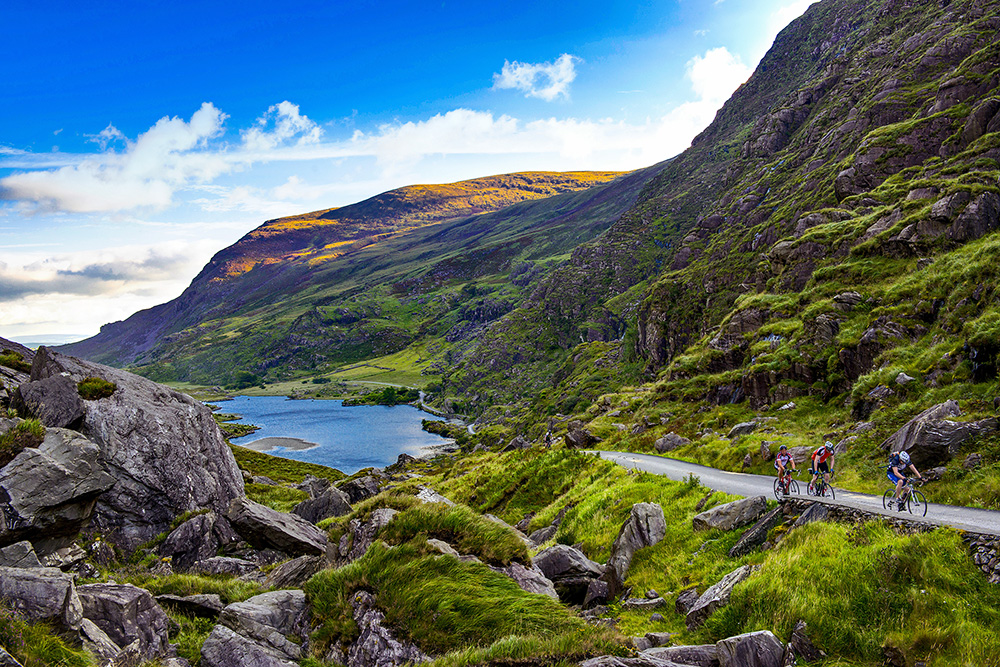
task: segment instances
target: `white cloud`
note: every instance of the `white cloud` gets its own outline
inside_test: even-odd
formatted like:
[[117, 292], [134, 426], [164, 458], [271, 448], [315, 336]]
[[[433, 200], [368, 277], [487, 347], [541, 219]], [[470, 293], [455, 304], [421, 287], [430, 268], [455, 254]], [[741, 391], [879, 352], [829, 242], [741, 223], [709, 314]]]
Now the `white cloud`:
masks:
[[[42, 209], [82, 212], [115, 211], [146, 207], [160, 209], [170, 205], [175, 190], [190, 183], [208, 182], [231, 168], [219, 155], [193, 150], [219, 134], [226, 116], [210, 103], [204, 103], [188, 122], [176, 117], [164, 117], [133, 142], [128, 142], [124, 153], [109, 151], [86, 157], [77, 163], [53, 170], [16, 173], [0, 180], [0, 194], [4, 199], [33, 201]], [[111, 125], [98, 135], [100, 142], [122, 135]]]
[[699, 96], [699, 101], [719, 106], [744, 82], [748, 79], [752, 72], [751, 68], [743, 64], [739, 56], [731, 54], [724, 46], [707, 51], [703, 56], [696, 56], [687, 62], [686, 77], [691, 81], [694, 92]]
[[244, 147], [251, 151], [267, 151], [285, 143], [292, 138], [298, 137], [297, 144], [302, 145], [318, 143], [322, 135], [322, 130], [316, 123], [300, 113], [298, 105], [285, 101], [271, 107], [263, 116], [257, 119], [255, 126], [242, 132]]
[[108, 145], [116, 141], [126, 141], [124, 134], [110, 123], [106, 128], [96, 135], [86, 135], [93, 141], [99, 144], [102, 150], [106, 150]]
[[569, 87], [576, 77], [575, 64], [580, 58], [569, 54], [563, 54], [553, 62], [537, 63], [538, 64], [505, 61], [501, 73], [494, 75], [494, 89], [514, 89], [525, 93], [525, 97], [534, 97], [548, 101], [552, 101], [559, 97], [569, 99]]

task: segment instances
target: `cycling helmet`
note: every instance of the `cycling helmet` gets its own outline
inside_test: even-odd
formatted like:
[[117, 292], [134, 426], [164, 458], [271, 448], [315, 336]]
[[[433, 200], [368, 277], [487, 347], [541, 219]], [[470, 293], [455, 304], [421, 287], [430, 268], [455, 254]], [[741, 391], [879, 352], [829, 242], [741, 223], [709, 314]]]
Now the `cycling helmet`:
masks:
[[787, 445], [783, 444], [782, 443], [779, 447], [779, 451], [786, 450], [787, 450]]
[[834, 446], [834, 445], [831, 441], [827, 441], [824, 443], [826, 447], [832, 450]]
[[910, 463], [910, 458], [909, 454], [905, 451], [901, 451], [899, 455], [900, 461], [905, 465]]

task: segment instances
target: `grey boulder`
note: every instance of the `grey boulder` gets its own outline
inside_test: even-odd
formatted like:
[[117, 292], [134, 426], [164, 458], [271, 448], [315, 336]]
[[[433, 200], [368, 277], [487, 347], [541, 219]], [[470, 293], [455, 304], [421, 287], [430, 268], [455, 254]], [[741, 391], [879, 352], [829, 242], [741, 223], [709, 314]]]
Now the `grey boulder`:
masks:
[[780, 641], [770, 631], [757, 631], [723, 639], [716, 644], [720, 667], [784, 667], [785, 645]]
[[26, 541], [21, 541], [0, 549], [0, 567], [25, 568], [38, 568], [42, 566], [30, 542]]
[[318, 556], [301, 556], [285, 562], [278, 566], [269, 573], [264, 583], [265, 587], [282, 589], [299, 588], [323, 567], [323, 559]]
[[659, 658], [694, 667], [719, 667], [718, 650], [715, 644], [706, 644], [704, 645], [695, 645], [660, 647], [648, 649], [643, 653]]
[[957, 454], [963, 444], [973, 436], [990, 435], [1000, 430], [1000, 423], [995, 417], [973, 422], [958, 422], [947, 418], [962, 415], [957, 401], [950, 400], [944, 403], [936, 405], [914, 417], [881, 444], [881, 448], [891, 453], [903, 451], [908, 452], [914, 465], [918, 468], [929, 467], [946, 463]]
[[687, 444], [691, 442], [688, 438], [685, 438], [675, 433], [671, 432], [654, 441], [654, 447], [658, 452], [663, 453], [670, 451]]
[[429, 661], [430, 657], [425, 654], [414, 644], [399, 640], [384, 623], [385, 614], [377, 607], [375, 597], [366, 591], [359, 591], [350, 598], [354, 619], [360, 631], [358, 638], [352, 643], [347, 653], [346, 666], [351, 667], [367, 667], [373, 665], [380, 667], [388, 667]]
[[84, 402], [78, 391], [76, 383], [69, 376], [55, 375], [38, 380], [26, 382], [16, 388], [11, 397], [11, 405], [20, 415], [37, 417], [46, 427], [75, 428], [79, 425], [86, 413]]
[[98, 583], [81, 586], [77, 589], [85, 617], [91, 620], [119, 646], [125, 647], [138, 640], [139, 656], [144, 660], [152, 660], [170, 655], [171, 649], [169, 642], [170, 619], [148, 591], [129, 584]]
[[763, 495], [727, 503], [713, 508], [697, 515], [693, 518], [693, 526], [695, 530], [704, 530], [716, 528], [723, 530], [731, 530], [756, 521], [766, 510], [766, 499]]
[[750, 576], [754, 569], [751, 565], [745, 565], [727, 574], [718, 582], [709, 588], [701, 595], [688, 612], [685, 618], [686, 625], [689, 630], [693, 630], [701, 625], [714, 611], [727, 605], [733, 589], [738, 584]]
[[317, 496], [303, 501], [292, 509], [292, 513], [314, 524], [326, 518], [348, 515], [352, 510], [348, 497], [343, 491], [331, 486]]
[[225, 575], [237, 577], [244, 577], [259, 572], [259, 566], [254, 562], [239, 558], [215, 556], [196, 562], [189, 568], [191, 572], [210, 575]]
[[25, 448], [0, 471], [0, 497], [7, 500], [0, 508], [5, 520], [0, 523], [0, 544], [9, 544], [28, 538], [35, 546], [36, 551], [43, 553], [71, 544], [80, 530], [88, 525], [99, 495], [111, 488], [114, 482], [102, 466], [100, 450], [94, 443], [74, 431], [53, 428], [47, 429], [42, 443], [36, 448]]
[[582, 604], [586, 598], [592, 582], [600, 578], [604, 572], [604, 568], [588, 558], [579, 550], [567, 545], [558, 544], [541, 551], [532, 560], [533, 564], [551, 581], [561, 600], [569, 604]]
[[258, 548], [272, 548], [289, 555], [321, 555], [325, 553], [327, 545], [327, 538], [325, 533], [312, 524], [298, 516], [277, 511], [243, 497], [234, 499], [227, 510], [226, 516], [236, 531], [249, 543]]
[[494, 570], [512, 579], [521, 589], [531, 593], [541, 594], [557, 600], [559, 596], [552, 582], [535, 566], [528, 567], [518, 562], [513, 562], [506, 566], [489, 566]]
[[380, 490], [378, 480], [372, 475], [366, 475], [336, 485], [340, 490], [346, 494], [351, 504], [354, 504], [378, 494]]
[[749, 553], [761, 545], [766, 541], [769, 532], [783, 520], [782, 507], [776, 507], [758, 520], [753, 526], [746, 530], [733, 547], [728, 552], [729, 558], [736, 558]]
[[364, 555], [374, 541], [375, 537], [381, 529], [388, 525], [398, 511], [391, 508], [380, 508], [373, 511], [369, 521], [362, 521], [358, 519], [351, 519], [346, 532], [342, 537], [337, 547], [336, 561], [340, 565], [351, 562]]
[[207, 618], [218, 618], [225, 606], [218, 594], [196, 594], [188, 596], [179, 596], [167, 594], [162, 594], [155, 597], [158, 604], [192, 616]]
[[665, 537], [666, 525], [662, 507], [654, 503], [636, 503], [631, 509], [630, 515], [621, 528], [611, 550], [611, 554], [608, 559], [604, 578], [609, 587], [608, 593], [611, 598], [619, 595], [623, 589], [628, 570], [635, 552], [642, 548], [652, 546], [658, 543]]
[[158, 553], [162, 556], [170, 557], [172, 566], [176, 569], [183, 570], [189, 569], [197, 562], [212, 558], [223, 549], [239, 541], [239, 536], [233, 529], [225, 518], [212, 511], [190, 518], [172, 531], [158, 548]]
[[79, 630], [83, 617], [83, 609], [74, 582], [74, 577], [55, 568], [32, 568], [28, 569], [0, 567], [0, 599], [4, 600], [27, 619], [33, 622], [45, 621], [63, 630]]
[[[231, 604], [223, 610], [218, 624], [202, 647], [202, 664], [211, 667], [240, 667], [295, 664], [306, 656], [308, 648], [308, 611], [304, 593], [300, 590], [278, 590], [256, 596], [245, 601]], [[238, 646], [237, 653], [230, 652]]]

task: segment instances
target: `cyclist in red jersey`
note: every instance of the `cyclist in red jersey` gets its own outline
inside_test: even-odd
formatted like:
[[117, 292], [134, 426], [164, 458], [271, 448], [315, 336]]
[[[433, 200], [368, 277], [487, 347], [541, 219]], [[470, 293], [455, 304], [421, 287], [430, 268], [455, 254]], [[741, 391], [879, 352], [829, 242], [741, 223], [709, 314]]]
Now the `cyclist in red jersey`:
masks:
[[812, 478], [810, 484], [815, 485], [816, 480], [820, 472], [822, 472], [826, 483], [829, 484], [830, 477], [834, 472], [834, 467], [835, 457], [833, 449], [833, 442], [827, 441], [814, 452], [811, 457], [812, 463]]

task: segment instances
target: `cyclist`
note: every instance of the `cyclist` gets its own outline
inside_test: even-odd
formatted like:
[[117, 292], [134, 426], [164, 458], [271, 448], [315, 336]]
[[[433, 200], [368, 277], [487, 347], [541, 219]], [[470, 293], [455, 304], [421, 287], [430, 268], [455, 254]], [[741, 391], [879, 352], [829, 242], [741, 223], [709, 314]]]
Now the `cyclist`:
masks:
[[784, 479], [786, 472], [786, 467], [790, 465], [792, 471], [798, 471], [793, 458], [785, 444], [780, 444], [778, 453], [776, 454], [774, 466], [778, 471], [778, 477], [781, 482], [784, 495], [788, 495], [788, 482]]
[[909, 454], [905, 450], [891, 454], [887, 471], [888, 479], [895, 484], [895, 491], [893, 501], [897, 506], [897, 511], [903, 511], [906, 507], [905, 499], [900, 498], [902, 488], [906, 477], [902, 473], [908, 466], [913, 472], [923, 482], [923, 477], [915, 467], [911, 461]]
[[833, 450], [834, 446], [832, 442], [827, 441], [814, 451], [811, 456], [812, 466], [811, 472], [812, 476], [810, 483], [811, 487], [815, 489], [815, 482], [820, 472], [823, 472], [824, 481], [829, 485], [830, 477], [834, 472], [835, 455]]

